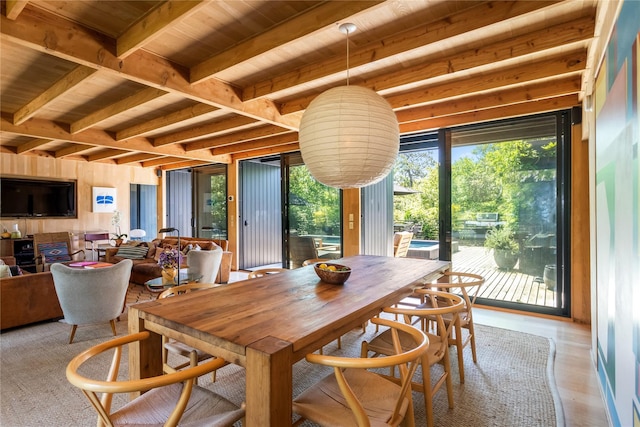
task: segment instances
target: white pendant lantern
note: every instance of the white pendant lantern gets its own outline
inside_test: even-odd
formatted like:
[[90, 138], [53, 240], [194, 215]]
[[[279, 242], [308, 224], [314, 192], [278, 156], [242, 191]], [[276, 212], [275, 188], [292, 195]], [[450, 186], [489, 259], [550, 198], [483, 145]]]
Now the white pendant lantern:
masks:
[[359, 188], [378, 182], [387, 176], [394, 164], [399, 150], [399, 128], [396, 115], [386, 100], [370, 89], [357, 86], [343, 86], [327, 90], [312, 101], [304, 113], [301, 122], [299, 132], [299, 143], [302, 156], [305, 164], [314, 178], [325, 185], [337, 188]]
[[342, 189], [363, 187], [380, 181], [388, 175], [394, 165], [399, 149], [399, 127], [396, 115], [387, 101], [371, 89], [355, 86], [349, 86], [348, 47], [348, 35], [355, 30], [355, 25], [347, 23], [340, 26], [340, 30], [347, 35], [347, 86], [332, 88], [319, 95], [309, 105], [302, 117], [299, 130], [299, 144], [304, 163], [314, 178], [325, 185]]

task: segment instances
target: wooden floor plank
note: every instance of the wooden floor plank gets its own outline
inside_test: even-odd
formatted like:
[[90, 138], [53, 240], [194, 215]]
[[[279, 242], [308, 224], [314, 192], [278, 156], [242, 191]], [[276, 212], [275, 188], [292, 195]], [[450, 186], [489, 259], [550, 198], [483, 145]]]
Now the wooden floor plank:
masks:
[[521, 273], [518, 269], [518, 265], [512, 270], [499, 270], [493, 259], [493, 255], [486, 248], [478, 246], [460, 246], [458, 251], [453, 254], [452, 265], [453, 270], [463, 272], [478, 274], [485, 278], [485, 283], [478, 296], [484, 298], [552, 307], [556, 307], [556, 292], [548, 289], [538, 276]]

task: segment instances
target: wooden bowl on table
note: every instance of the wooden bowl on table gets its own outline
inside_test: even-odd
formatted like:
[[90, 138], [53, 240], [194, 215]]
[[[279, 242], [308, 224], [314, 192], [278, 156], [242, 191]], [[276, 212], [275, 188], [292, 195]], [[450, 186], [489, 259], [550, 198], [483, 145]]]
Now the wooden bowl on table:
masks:
[[326, 283], [339, 285], [344, 284], [349, 277], [351, 273], [351, 269], [346, 266], [334, 263], [326, 262], [320, 262], [313, 265], [316, 273], [321, 280]]

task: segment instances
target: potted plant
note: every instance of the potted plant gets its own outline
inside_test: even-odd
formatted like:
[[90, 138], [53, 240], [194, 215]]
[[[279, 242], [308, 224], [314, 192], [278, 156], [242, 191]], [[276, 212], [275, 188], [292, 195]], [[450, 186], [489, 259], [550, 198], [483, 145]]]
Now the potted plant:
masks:
[[121, 233], [120, 225], [121, 219], [121, 214], [119, 210], [115, 210], [113, 214], [111, 222], [115, 227], [116, 232], [111, 234], [113, 237], [109, 240], [114, 240], [116, 247], [119, 247], [123, 242], [124, 238], [128, 238], [128, 235], [124, 233]]
[[492, 228], [486, 232], [485, 248], [493, 249], [494, 259], [499, 268], [510, 270], [514, 268], [519, 258], [519, 246], [514, 237], [514, 233], [508, 226], [498, 228]]

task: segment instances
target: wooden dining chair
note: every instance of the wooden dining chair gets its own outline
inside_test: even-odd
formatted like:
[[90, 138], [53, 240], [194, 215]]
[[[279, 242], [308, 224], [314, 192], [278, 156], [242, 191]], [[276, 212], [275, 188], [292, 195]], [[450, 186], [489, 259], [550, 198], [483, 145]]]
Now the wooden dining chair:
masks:
[[[225, 364], [225, 359], [214, 359], [194, 367], [168, 374], [136, 380], [118, 380], [118, 373], [121, 366], [123, 347], [128, 344], [144, 340], [150, 336], [149, 332], [141, 332], [118, 338], [93, 346], [74, 357], [66, 368], [66, 377], [71, 384], [81, 389], [98, 414], [98, 425], [114, 426], [141, 425], [175, 426], [180, 424], [227, 427], [244, 418], [244, 407], [239, 407], [223, 397], [207, 389], [198, 386], [195, 382], [196, 378], [218, 369]], [[99, 365], [95, 363], [103, 354], [113, 352], [111, 366], [103, 378], [88, 377], [88, 372], [96, 372]], [[111, 406], [114, 394], [145, 392], [113, 412]]]
[[[163, 336], [163, 346], [162, 353], [163, 371], [166, 373], [173, 373], [188, 367], [194, 367], [206, 360], [214, 358], [214, 356], [201, 350], [195, 348], [177, 340], [171, 339]], [[172, 297], [198, 290], [207, 289], [220, 286], [212, 283], [190, 283], [184, 285], [174, 286], [162, 292], [158, 297], [158, 299]], [[185, 362], [175, 365], [169, 364], [169, 353], [187, 359]], [[216, 381], [216, 370], [212, 370], [212, 382]]]
[[[472, 353], [473, 362], [477, 364], [476, 339], [472, 309], [481, 288], [485, 281], [481, 275], [470, 273], [451, 271], [446, 271], [437, 281], [427, 286], [440, 290], [456, 294], [462, 297], [464, 301], [464, 309], [457, 315], [458, 321], [455, 323], [452, 335], [450, 338], [450, 344], [456, 346], [459, 372], [460, 379], [460, 383], [464, 383], [464, 366], [463, 353], [464, 347], [470, 344]], [[451, 322], [451, 316], [444, 316], [444, 321], [447, 323]], [[463, 329], [467, 331], [466, 336], [463, 336]], [[425, 304], [430, 304], [430, 300], [425, 300]]]
[[[385, 308], [382, 312], [401, 316], [406, 324], [417, 325], [427, 325], [424, 331], [429, 339], [429, 350], [422, 357], [420, 361], [422, 365], [422, 383], [412, 381], [412, 389], [423, 393], [424, 397], [428, 427], [434, 427], [433, 406], [433, 395], [445, 384], [446, 386], [449, 408], [453, 409], [454, 403], [449, 354], [449, 339], [454, 322], [445, 323], [444, 315], [455, 316], [464, 309], [464, 303], [461, 297], [450, 293], [425, 289], [415, 290], [432, 303], [430, 307], [403, 306], [402, 302], [392, 307]], [[383, 355], [395, 354], [395, 337], [391, 330], [386, 330], [369, 342], [363, 342], [361, 356], [365, 357], [371, 353], [374, 358]], [[443, 368], [441, 375], [433, 383], [431, 376], [431, 367], [437, 364], [441, 364]], [[400, 343], [404, 349], [412, 344], [409, 336], [405, 334], [400, 334]], [[402, 377], [396, 377], [394, 372], [385, 378], [399, 382], [403, 381]], [[435, 326], [421, 321], [426, 319], [434, 320]]]
[[[306, 420], [325, 426], [399, 426], [403, 421], [406, 426], [415, 426], [414, 420], [411, 381], [421, 358], [425, 355], [430, 346], [429, 340], [424, 332], [408, 324], [380, 318], [374, 318], [373, 322], [389, 327], [389, 334], [393, 340], [392, 351], [388, 356], [375, 358], [361, 357], [344, 357], [314, 354], [308, 354], [305, 359], [311, 363], [333, 367], [333, 372], [300, 394], [293, 402], [293, 411], [301, 417], [294, 423], [294, 427]], [[393, 368], [399, 369], [399, 381], [391, 380], [369, 370], [379, 368]], [[399, 335], [407, 336], [412, 345], [404, 347], [400, 347]]]
[[266, 276], [267, 275], [273, 274], [277, 274], [283, 272], [288, 271], [288, 269], [282, 268], [277, 268], [273, 267], [275, 268], [270, 268], [258, 269], [253, 271], [249, 273], [248, 278], [249, 279], [253, 279]]

